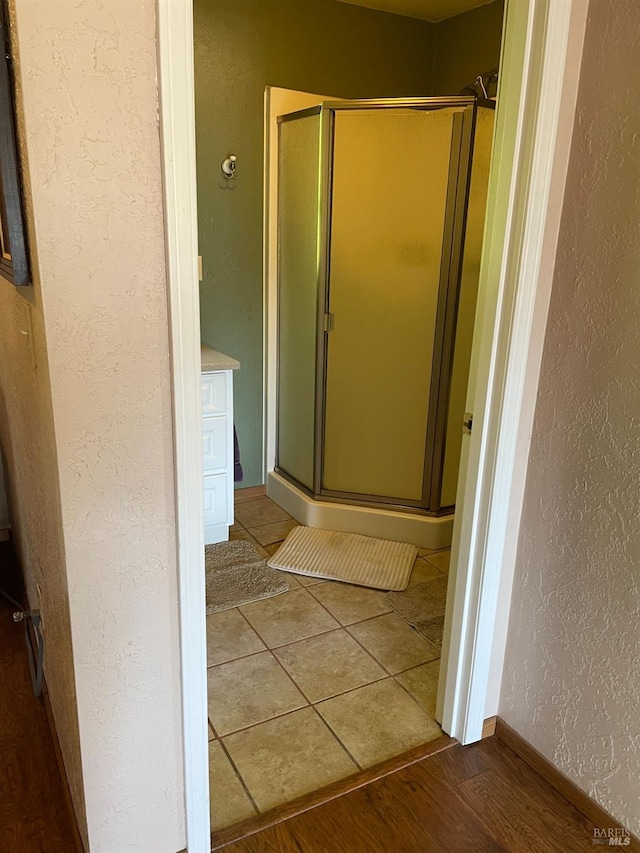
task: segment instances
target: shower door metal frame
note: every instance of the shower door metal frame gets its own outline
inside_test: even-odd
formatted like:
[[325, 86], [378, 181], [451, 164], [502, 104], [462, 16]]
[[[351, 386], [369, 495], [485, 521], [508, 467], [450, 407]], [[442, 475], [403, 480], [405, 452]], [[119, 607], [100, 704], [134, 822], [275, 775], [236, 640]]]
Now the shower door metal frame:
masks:
[[[320, 114], [319, 201], [317, 284], [317, 300], [313, 488], [306, 486], [279, 465], [279, 418], [276, 419], [276, 448], [275, 471], [314, 499], [339, 502], [434, 516], [451, 513], [455, 507], [441, 507], [440, 500], [456, 329], [477, 110], [483, 107], [495, 108], [494, 102], [465, 96], [454, 97], [375, 99], [332, 101], [280, 116], [278, 124]], [[438, 291], [438, 295], [426, 429], [422, 494], [420, 499], [403, 499], [380, 495], [334, 490], [323, 487], [324, 448], [327, 378], [328, 329], [326, 323], [330, 307], [330, 267], [333, 173], [335, 138], [335, 113], [342, 110], [412, 109], [429, 111], [448, 108], [462, 110], [454, 115]], [[276, 380], [277, 409], [279, 413], [279, 380]], [[279, 377], [279, 345], [275, 374]], [[280, 249], [278, 245], [278, 268], [280, 264]]]
[[[454, 182], [453, 161], [451, 163], [449, 188], [456, 194], [451, 204], [452, 221], [451, 256], [449, 263], [448, 282], [444, 284], [445, 274], [443, 269], [439, 296], [444, 297], [446, 290], [446, 302], [443, 306], [442, 340], [434, 342], [434, 359], [440, 355], [446, 358], [438, 371], [432, 369], [430, 402], [433, 407], [430, 411], [427, 442], [427, 452], [431, 451], [431, 465], [425, 457], [425, 497], [433, 514], [442, 515], [454, 513], [455, 505], [442, 506], [441, 500], [449, 414], [451, 384], [453, 376], [457, 324], [464, 263], [464, 255], [470, 196], [478, 110], [485, 109], [495, 110], [495, 101], [478, 98], [470, 108], [453, 119], [459, 119], [460, 147], [461, 156]], [[462, 421], [459, 425], [461, 432], [463, 427]]]
[[[319, 410], [319, 391], [322, 381], [320, 354], [325, 282], [327, 276], [324, 260], [326, 254], [325, 247], [327, 240], [325, 229], [326, 217], [322, 216], [319, 221], [317, 283], [315, 392], [314, 431], [313, 489], [311, 489], [279, 465], [280, 364], [280, 353], [279, 330], [276, 351], [276, 410], [275, 433], [275, 470], [282, 476], [310, 497], [316, 497], [316, 488], [318, 481], [317, 458], [317, 450], [320, 437], [318, 430]], [[330, 137], [326, 117], [321, 104], [278, 116], [278, 151], [280, 147], [280, 126], [284, 123], [320, 114], [320, 152], [319, 161], [320, 187], [318, 198], [320, 212], [325, 209], [326, 200], [324, 193], [327, 182], [325, 172], [328, 167], [327, 145]], [[278, 278], [277, 307], [278, 315], [280, 311], [280, 236], [278, 236], [277, 257]], [[279, 216], [279, 203], [278, 199], [278, 218]]]
[[[436, 482], [435, 466], [441, 475], [444, 458], [444, 440], [446, 435], [448, 398], [453, 362], [453, 348], [464, 244], [464, 229], [468, 204], [473, 138], [478, 98], [462, 97], [412, 98], [326, 102], [322, 104], [324, 157], [320, 200], [323, 217], [319, 288], [317, 374], [315, 468], [314, 497], [320, 500], [337, 501], [429, 515], [443, 514], [440, 505], [441, 483]], [[323, 486], [325, 413], [326, 409], [328, 331], [323, 325], [330, 308], [330, 262], [335, 113], [341, 110], [394, 109], [421, 109], [429, 111], [456, 107], [463, 111], [454, 116], [438, 293], [438, 301], [428, 407], [422, 494], [421, 499], [402, 499], [386, 496], [328, 489]], [[451, 341], [450, 351], [444, 352], [442, 346]], [[443, 512], [452, 512], [454, 508], [447, 508]]]

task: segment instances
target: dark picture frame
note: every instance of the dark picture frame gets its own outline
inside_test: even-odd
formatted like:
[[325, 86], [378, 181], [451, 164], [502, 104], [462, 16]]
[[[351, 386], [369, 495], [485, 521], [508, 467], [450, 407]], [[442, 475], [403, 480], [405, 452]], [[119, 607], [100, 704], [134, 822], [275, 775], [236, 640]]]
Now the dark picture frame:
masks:
[[3, 53], [0, 59], [0, 275], [17, 286], [30, 285], [30, 275], [24, 212], [22, 196], [21, 174], [16, 137], [14, 95], [9, 22], [6, 0], [2, 0], [0, 11], [0, 43]]

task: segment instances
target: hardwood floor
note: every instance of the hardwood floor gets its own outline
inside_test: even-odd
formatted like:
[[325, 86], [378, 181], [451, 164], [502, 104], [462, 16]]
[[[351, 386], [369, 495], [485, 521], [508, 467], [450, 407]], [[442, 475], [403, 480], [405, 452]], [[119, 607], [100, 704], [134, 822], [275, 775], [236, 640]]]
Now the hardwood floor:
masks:
[[469, 747], [455, 746], [353, 792], [225, 847], [225, 853], [344, 853], [423, 853], [428, 851], [490, 853], [557, 853], [592, 850], [592, 824], [552, 788], [519, 757], [494, 736]]
[[[12, 622], [13, 608], [0, 596], [0, 852], [5, 853], [75, 853], [73, 830], [65, 802], [64, 791], [57, 767], [44, 704], [33, 696], [23, 629], [23, 625]], [[0, 543], [0, 585], [11, 588], [10, 593], [20, 601], [13, 570], [11, 547], [8, 543]]]

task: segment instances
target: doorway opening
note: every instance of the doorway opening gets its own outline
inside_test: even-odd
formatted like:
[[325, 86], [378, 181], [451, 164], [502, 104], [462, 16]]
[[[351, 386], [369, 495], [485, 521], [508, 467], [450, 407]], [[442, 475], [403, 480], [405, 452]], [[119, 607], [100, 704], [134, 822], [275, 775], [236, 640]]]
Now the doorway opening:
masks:
[[[352, 49], [317, 61], [316, 88], [332, 97], [308, 95], [303, 59], [295, 59], [292, 43], [257, 16], [225, 15], [225, 4], [195, 3], [196, 124], [198, 160], [202, 343], [238, 361], [224, 412], [208, 411], [207, 436], [223, 426], [212, 419], [234, 416], [245, 478], [235, 492], [235, 519], [228, 536], [269, 562], [290, 532], [301, 525], [409, 543], [416, 547], [406, 592], [393, 593], [302, 573], [279, 573], [287, 585], [276, 594], [228, 604], [207, 616], [212, 829], [220, 831], [442, 737], [435, 715], [453, 521], [488, 182], [502, 16], [495, 3], [481, 12], [493, 21], [487, 46], [477, 32], [478, 11], [462, 24], [490, 57], [459, 55], [462, 66], [438, 92], [430, 61], [423, 64], [425, 41], [448, 23], [435, 25], [339, 3], [318, 3], [316, 25], [324, 33], [337, 15], [368, 30], [359, 81], [354, 82]], [[242, 76], [225, 77], [225, 68], [255, 72], [254, 47], [267, 65], [272, 51], [283, 65], [300, 63], [294, 74], [264, 74], [264, 150], [257, 148], [254, 122], [263, 120], [262, 102], [248, 115], [243, 108]], [[374, 68], [372, 46], [385, 33], [384, 74]], [[265, 239], [256, 252], [256, 210]], [[256, 300], [256, 271], [267, 284]], [[413, 80], [407, 77], [407, 54], [414, 57]], [[290, 26], [307, 26], [300, 11]], [[216, 454], [205, 444], [205, 467]], [[219, 469], [205, 468], [205, 477], [220, 477]], [[217, 90], [207, 76], [215, 68]]]
[[[473, 434], [464, 438], [449, 586], [456, 591], [448, 596], [438, 703], [444, 728], [466, 745], [483, 737], [483, 720], [497, 711], [517, 535], [541, 350], [536, 339], [547, 316], [551, 278], [548, 274], [555, 256], [588, 4], [582, 0], [557, 5], [549, 0], [525, 0], [507, 7], [495, 149], [490, 180], [487, 223], [467, 408], [474, 411]], [[193, 10], [188, 5], [158, 0], [159, 53], [171, 347], [180, 596], [182, 687], [187, 838], [190, 851], [210, 849], [208, 733], [205, 631], [200, 370], [197, 240], [194, 91]], [[375, 77], [385, 98], [395, 94], [385, 89], [389, 67], [374, 39], [367, 60], [351, 64]], [[305, 39], [295, 41], [305, 69], [310, 48], [333, 58], [333, 42], [323, 38], [314, 18]], [[247, 102], [249, 64], [238, 64], [243, 73], [216, 93], [237, 106]], [[257, 29], [244, 13], [238, 20], [247, 38], [246, 58], [264, 70], [267, 55], [251, 38]], [[344, 55], [356, 60], [349, 28], [331, 27], [327, 35], [341, 44]], [[216, 221], [219, 254], [224, 254], [234, 223]], [[223, 41], [212, 55], [224, 65], [231, 26], [216, 30]], [[275, 82], [283, 86], [282, 51], [269, 52]], [[292, 43], [288, 17], [275, 15], [267, 19]], [[307, 91], [339, 91], [320, 84], [313, 73], [301, 86]], [[217, 124], [225, 133], [237, 129], [236, 112]], [[324, 13], [334, 13], [342, 4], [318, 2]], [[473, 58], [477, 27], [463, 53]], [[408, 56], [395, 69], [416, 71]], [[454, 55], [442, 36], [438, 41], [444, 56]], [[204, 46], [214, 45], [211, 29], [204, 28]], [[200, 201], [211, 192], [212, 183], [199, 188]], [[248, 206], [242, 238], [251, 232]], [[227, 277], [234, 287], [246, 278], [234, 279], [232, 266]], [[357, 51], [365, 49], [367, 41], [359, 37]], [[412, 20], [408, 37], [419, 32]], [[462, 60], [456, 55], [453, 67], [460, 70]], [[368, 95], [354, 89], [347, 97]], [[306, 4], [299, 14], [307, 15], [312, 4]], [[218, 80], [214, 62], [211, 80]], [[222, 830], [228, 840], [235, 832]], [[230, 152], [226, 138], [221, 147]]]

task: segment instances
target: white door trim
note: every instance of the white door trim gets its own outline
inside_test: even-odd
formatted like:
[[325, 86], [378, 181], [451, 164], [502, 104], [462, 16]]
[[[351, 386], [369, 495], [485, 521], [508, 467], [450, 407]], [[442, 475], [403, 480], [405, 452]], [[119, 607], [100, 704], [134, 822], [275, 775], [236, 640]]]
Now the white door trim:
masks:
[[205, 600], [200, 326], [198, 264], [193, 38], [193, 10], [191, 0], [157, 0], [158, 50], [169, 316], [173, 406], [177, 556], [179, 581], [180, 651], [182, 678], [182, 718], [184, 773], [186, 846], [189, 853], [207, 853], [210, 849], [206, 634]]
[[462, 507], [454, 525], [452, 564], [459, 567], [452, 577], [448, 602], [438, 707], [443, 729], [464, 744], [481, 739], [483, 720], [497, 713], [518, 532], [543, 344], [571, 140], [588, 3], [584, 0], [512, 0], [507, 6], [494, 155], [489, 187], [488, 222], [482, 261], [471, 380], [467, 410], [474, 413], [473, 431], [464, 452], [467, 471], [459, 484], [457, 505]]
[[[512, 51], [507, 37], [495, 146], [499, 153], [490, 181], [490, 232], [486, 239], [482, 274], [487, 297], [478, 312], [479, 335], [473, 340], [477, 367], [474, 430], [467, 448], [468, 477], [461, 485], [465, 499], [455, 534], [459, 554], [468, 554], [468, 569], [458, 572], [447, 618], [450, 631], [447, 665], [442, 667], [444, 690], [439, 691], [443, 728], [464, 743], [479, 739], [487, 707], [492, 663], [499, 674], [506, 629], [506, 614], [497, 612], [501, 594], [510, 589], [535, 395], [550, 288], [550, 259], [557, 239], [562, 194], [570, 142], [566, 114], [572, 124], [588, 0], [511, 0], [506, 27], [518, 36]], [[210, 849], [209, 820], [205, 615], [204, 594], [201, 418], [193, 50], [193, 16], [191, 0], [157, 0], [159, 60], [174, 426], [181, 645], [186, 830], [188, 853], [204, 853]]]

